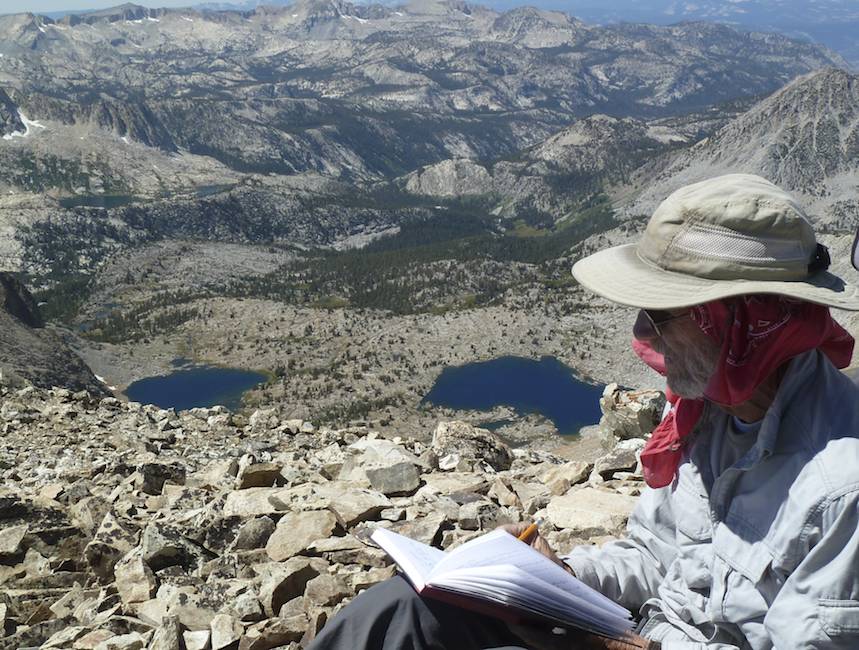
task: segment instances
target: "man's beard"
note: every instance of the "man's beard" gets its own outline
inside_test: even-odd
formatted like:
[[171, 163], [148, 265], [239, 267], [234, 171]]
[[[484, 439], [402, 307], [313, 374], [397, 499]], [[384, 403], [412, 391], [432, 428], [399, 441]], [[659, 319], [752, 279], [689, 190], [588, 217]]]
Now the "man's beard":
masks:
[[680, 397], [694, 399], [703, 397], [710, 380], [716, 370], [720, 355], [720, 348], [714, 344], [704, 345], [697, 343], [688, 345], [678, 345], [676, 350], [665, 345], [666, 380], [670, 389]]

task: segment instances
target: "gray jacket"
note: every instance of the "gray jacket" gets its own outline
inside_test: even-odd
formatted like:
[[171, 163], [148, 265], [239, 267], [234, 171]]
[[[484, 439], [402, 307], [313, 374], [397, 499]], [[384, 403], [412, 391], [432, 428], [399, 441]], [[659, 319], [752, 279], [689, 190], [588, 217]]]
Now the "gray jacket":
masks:
[[712, 407], [698, 425], [691, 449], [671, 487], [645, 490], [628, 524], [628, 537], [600, 547], [577, 547], [566, 560], [583, 581], [634, 610], [639, 608], [646, 621], [642, 634], [663, 643], [665, 650], [701, 648], [846, 648], [859, 649], [859, 389], [820, 353], [812, 351], [794, 359], [763, 421], [753, 448], [716, 478], [711, 469], [712, 440], [729, 427], [729, 417]]

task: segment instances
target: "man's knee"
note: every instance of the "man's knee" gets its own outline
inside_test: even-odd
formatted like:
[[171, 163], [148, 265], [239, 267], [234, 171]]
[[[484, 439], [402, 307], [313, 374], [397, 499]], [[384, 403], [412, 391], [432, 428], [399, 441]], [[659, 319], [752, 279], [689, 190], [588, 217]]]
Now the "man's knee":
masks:
[[376, 648], [395, 647], [393, 638], [405, 634], [420, 633], [428, 624], [425, 614], [426, 606], [408, 582], [400, 576], [396, 576], [374, 586], [356, 597], [353, 601], [330, 620], [310, 647], [310, 650], [371, 647]]
[[349, 609], [354, 610], [357, 616], [366, 616], [377, 617], [385, 613], [393, 613], [399, 610], [403, 612], [411, 610], [415, 607], [420, 607], [422, 600], [406, 579], [399, 575], [395, 576], [373, 586], [356, 597], [349, 606]]

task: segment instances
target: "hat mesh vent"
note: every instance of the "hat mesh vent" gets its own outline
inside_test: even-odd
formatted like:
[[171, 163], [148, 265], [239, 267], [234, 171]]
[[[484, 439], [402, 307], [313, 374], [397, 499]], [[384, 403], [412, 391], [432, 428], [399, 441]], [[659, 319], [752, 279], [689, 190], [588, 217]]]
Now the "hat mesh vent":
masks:
[[776, 263], [794, 263], [807, 261], [810, 255], [803, 244], [795, 239], [763, 236], [753, 236], [722, 228], [717, 228], [696, 224], [677, 235], [672, 242], [670, 248], [677, 249], [701, 258], [730, 261], [752, 265], [762, 265]]

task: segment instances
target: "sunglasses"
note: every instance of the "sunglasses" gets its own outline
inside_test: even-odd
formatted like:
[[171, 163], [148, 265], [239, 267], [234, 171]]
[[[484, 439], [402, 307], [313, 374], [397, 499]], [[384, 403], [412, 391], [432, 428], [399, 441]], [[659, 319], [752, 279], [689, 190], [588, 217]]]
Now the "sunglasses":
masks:
[[648, 320], [649, 324], [654, 332], [658, 337], [662, 337], [663, 333], [661, 328], [669, 322], [683, 318], [688, 317], [690, 312], [687, 310], [680, 314], [673, 314], [667, 311], [662, 310], [642, 309], [642, 312]]

